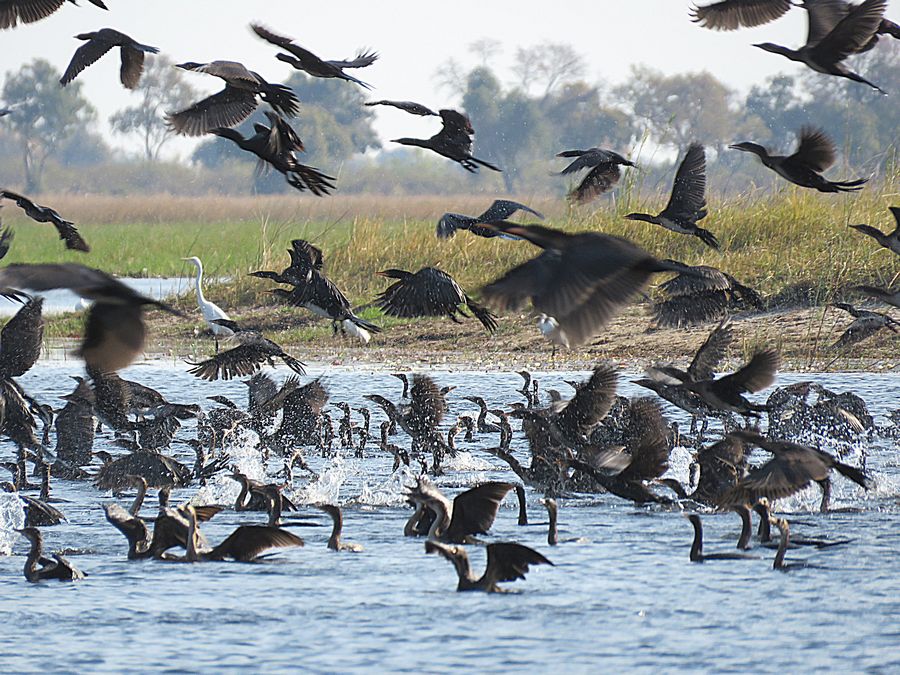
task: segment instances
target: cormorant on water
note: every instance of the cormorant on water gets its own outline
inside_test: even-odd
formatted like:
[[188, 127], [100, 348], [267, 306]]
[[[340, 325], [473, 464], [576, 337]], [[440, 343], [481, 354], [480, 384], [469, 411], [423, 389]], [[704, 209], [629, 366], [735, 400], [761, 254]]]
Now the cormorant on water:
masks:
[[690, 514], [686, 516], [690, 521], [694, 531], [694, 536], [690, 552], [690, 558], [691, 562], [695, 562], [702, 563], [708, 560], [722, 560], [749, 559], [757, 557], [744, 553], [738, 553], [734, 552], [706, 554], [703, 553], [703, 536], [701, 520], [699, 515], [695, 514]]
[[60, 581], [73, 581], [83, 579], [88, 576], [76, 568], [65, 558], [58, 554], [52, 554], [53, 560], [43, 557], [43, 538], [41, 533], [37, 528], [27, 527], [17, 531], [30, 541], [31, 547], [24, 568], [24, 575], [27, 581], [32, 583], [49, 579], [56, 579]]
[[811, 188], [823, 192], [844, 192], [860, 190], [869, 179], [863, 178], [850, 181], [830, 181], [820, 174], [836, 163], [836, 151], [833, 143], [823, 130], [805, 126], [800, 131], [798, 149], [790, 156], [770, 155], [766, 148], [753, 142], [745, 142], [729, 145], [729, 148], [755, 154], [763, 164], [788, 181], [801, 187]]
[[131, 37], [111, 28], [104, 28], [94, 32], [80, 33], [75, 38], [87, 42], [77, 49], [60, 81], [61, 86], [65, 86], [75, 79], [83, 70], [97, 61], [114, 47], [119, 47], [121, 60], [120, 81], [126, 89], [135, 89], [139, 82], [143, 69], [145, 53], [155, 54], [159, 52], [158, 48], [138, 43]]
[[290, 55], [281, 53], [277, 54], [276, 58], [314, 77], [321, 78], [334, 78], [341, 79], [355, 83], [369, 90], [371, 86], [360, 80], [345, 73], [343, 69], [348, 68], [360, 68], [369, 66], [378, 59], [378, 54], [370, 51], [359, 53], [353, 60], [323, 60], [311, 52], [297, 45], [292, 39], [277, 35], [260, 25], [254, 24], [250, 27], [256, 35], [266, 41], [290, 53]]
[[626, 214], [625, 219], [635, 220], [657, 224], [673, 232], [695, 236], [712, 248], [719, 249], [719, 244], [713, 233], [698, 226], [697, 222], [705, 218], [707, 214], [705, 193], [706, 189], [706, 163], [704, 146], [698, 143], [694, 143], [689, 146], [683, 159], [680, 164], [676, 173], [669, 201], [663, 211], [656, 215], [640, 213]]
[[447, 316], [456, 323], [461, 323], [456, 315], [468, 317], [463, 308], [468, 308], [490, 334], [497, 329], [496, 316], [466, 294], [455, 280], [447, 273], [434, 267], [425, 267], [414, 273], [398, 269], [388, 269], [377, 273], [382, 276], [397, 280], [380, 294], [375, 302], [386, 314], [399, 317]]
[[343, 521], [342, 513], [339, 506], [328, 504], [318, 504], [317, 507], [326, 513], [331, 517], [333, 524], [333, 528], [327, 546], [330, 550], [339, 551], [360, 552], [364, 549], [360, 544], [343, 542], [341, 540]]
[[223, 90], [204, 99], [181, 111], [166, 113], [166, 121], [176, 133], [191, 136], [198, 136], [218, 128], [235, 126], [249, 117], [259, 105], [257, 97], [268, 103], [279, 113], [292, 117], [299, 112], [299, 101], [291, 89], [285, 85], [269, 83], [258, 74], [247, 69], [243, 64], [232, 61], [217, 60], [208, 63], [186, 62], [175, 66], [179, 68], [209, 74], [224, 80], [226, 84]]
[[472, 574], [467, 553], [461, 546], [450, 546], [430, 540], [425, 543], [425, 553], [437, 553], [454, 564], [458, 577], [457, 591], [480, 591], [492, 593], [505, 592], [496, 584], [500, 582], [524, 579], [530, 565], [545, 564], [554, 565], [551, 561], [535, 550], [517, 543], [495, 543], [487, 545], [487, 567], [482, 576], [477, 578]]

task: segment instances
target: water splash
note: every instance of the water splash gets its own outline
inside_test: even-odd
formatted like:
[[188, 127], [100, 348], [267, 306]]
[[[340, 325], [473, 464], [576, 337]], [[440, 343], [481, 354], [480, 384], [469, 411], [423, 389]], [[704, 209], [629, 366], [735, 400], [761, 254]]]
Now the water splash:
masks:
[[0, 555], [11, 555], [14, 543], [20, 536], [15, 530], [24, 527], [25, 521], [24, 505], [22, 501], [17, 495], [8, 493], [0, 493]]
[[444, 461], [443, 465], [446, 470], [464, 472], [478, 472], [489, 471], [494, 467], [491, 463], [467, 451], [465, 452], [460, 452], [454, 457], [447, 457]]
[[343, 456], [338, 454], [320, 468], [318, 479], [295, 491], [291, 498], [295, 501], [308, 504], [325, 503], [338, 504], [340, 488], [350, 475]]
[[355, 501], [359, 504], [373, 506], [401, 506], [406, 503], [405, 488], [415, 482], [416, 476], [410, 468], [401, 464], [387, 479], [371, 486], [367, 483], [363, 483], [360, 495]]

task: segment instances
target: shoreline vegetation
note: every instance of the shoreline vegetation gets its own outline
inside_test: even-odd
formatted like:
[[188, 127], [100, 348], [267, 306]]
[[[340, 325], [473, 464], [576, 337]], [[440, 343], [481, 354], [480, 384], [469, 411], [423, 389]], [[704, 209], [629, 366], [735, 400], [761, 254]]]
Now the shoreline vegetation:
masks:
[[[435, 238], [435, 225], [444, 211], [478, 214], [492, 201], [487, 195], [400, 197], [337, 195], [324, 199], [271, 196], [182, 198], [165, 195], [129, 197], [44, 195], [40, 198], [74, 221], [93, 249], [87, 256], [64, 251], [49, 227], [29, 222], [15, 209], [4, 209], [3, 220], [16, 234], [6, 262], [80, 262], [120, 276], [192, 276], [194, 270], [180, 258], [196, 255], [205, 263], [205, 294], [239, 321], [261, 329], [283, 345], [298, 349], [297, 357], [313, 362], [391, 364], [401, 367], [450, 364], [479, 369], [502, 367], [582, 369], [605, 357], [641, 368], [657, 361], [689, 359], [712, 326], [645, 332], [650, 324], [648, 300], [640, 298], [597, 339], [579, 350], [560, 350], [551, 362], [550, 347], [524, 312], [503, 316], [493, 339], [473, 320], [458, 326], [447, 319], [400, 320], [382, 316], [378, 308], [366, 307], [387, 284], [375, 272], [393, 266], [413, 271], [430, 264], [451, 273], [469, 293], [538, 251], [528, 243], [481, 239], [462, 232], [449, 241]], [[729, 357], [736, 363], [764, 343], [782, 349], [787, 370], [897, 370], [900, 357], [896, 335], [877, 335], [842, 355], [829, 348], [852, 319], [827, 303], [849, 298], [868, 308], [875, 305], [847, 292], [850, 286], [863, 283], [888, 286], [900, 280], [900, 259], [848, 227], [863, 222], [886, 231], [894, 225], [887, 207], [899, 203], [898, 181], [888, 180], [851, 196], [830, 196], [786, 186], [774, 193], [755, 188], [738, 197], [710, 198], [710, 216], [701, 224], [715, 233], [723, 248], [718, 252], [656, 227], [622, 219], [631, 210], [662, 208], [664, 194], [636, 194], [626, 186], [613, 198], [574, 209], [558, 197], [514, 196], [546, 215], [546, 224], [570, 231], [595, 230], [627, 237], [657, 256], [718, 267], [762, 293], [770, 309], [766, 313], [734, 316], [737, 339]], [[269, 290], [273, 284], [246, 275], [255, 269], [284, 269], [290, 239], [305, 238], [323, 249], [327, 273], [368, 318], [386, 329], [367, 346], [331, 334], [331, 325], [302, 310], [279, 305]], [[193, 336], [202, 327], [192, 286], [173, 303], [190, 315], [185, 321], [149, 311], [148, 354], [201, 355], [211, 351], [212, 341]], [[48, 317], [46, 335], [51, 345], [80, 334], [82, 319], [77, 313]]]

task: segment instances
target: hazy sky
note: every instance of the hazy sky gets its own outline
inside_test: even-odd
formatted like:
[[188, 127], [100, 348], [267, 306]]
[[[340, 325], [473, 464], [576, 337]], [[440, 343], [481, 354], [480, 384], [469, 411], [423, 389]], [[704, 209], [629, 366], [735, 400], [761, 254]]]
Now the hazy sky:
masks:
[[[72, 38], [77, 33], [111, 26], [144, 43], [156, 46], [176, 62], [224, 59], [241, 61], [271, 81], [286, 80], [292, 68], [274, 59], [276, 49], [251, 33], [247, 24], [258, 21], [327, 59], [352, 57], [361, 46], [376, 49], [382, 56], [373, 66], [353, 73], [374, 86], [374, 97], [415, 100], [435, 108], [454, 103], [436, 82], [435, 71], [452, 56], [468, 67], [478, 62], [468, 45], [486, 36], [500, 40], [504, 48], [492, 66], [506, 77], [516, 48], [551, 42], [569, 42], [588, 63], [587, 80], [625, 81], [631, 65], [643, 63], [668, 73], [706, 70], [740, 91], [776, 72], [795, 72], [800, 68], [783, 58], [752, 47], [752, 43], [766, 40], [797, 47], [805, 40], [805, 11], [794, 9], [777, 22], [758, 28], [723, 34], [699, 28], [688, 19], [689, 2], [681, 0], [455, 0], [445, 3], [398, 0], [342, 0], [316, 3], [299, 0], [106, 0], [109, 13], [82, 1], [81, 8], [68, 4], [47, 20], [0, 32], [0, 71], [4, 74], [37, 57], [46, 58], [62, 71], [81, 42]], [[105, 126], [109, 115], [136, 99], [118, 83], [119, 58], [117, 50], [83, 72], [78, 78]], [[377, 128], [382, 138], [435, 133], [435, 124], [389, 108], [378, 112]], [[200, 90], [209, 94], [221, 88], [221, 80], [190, 72], [185, 76]], [[179, 152], [190, 151], [191, 144], [178, 144]], [[114, 144], [123, 145], [124, 139], [113, 137]], [[302, 136], [302, 118], [297, 125]]]

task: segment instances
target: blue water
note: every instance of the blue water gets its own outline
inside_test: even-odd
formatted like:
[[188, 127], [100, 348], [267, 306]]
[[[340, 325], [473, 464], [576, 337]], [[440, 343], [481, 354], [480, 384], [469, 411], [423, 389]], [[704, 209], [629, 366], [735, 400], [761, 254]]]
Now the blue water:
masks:
[[[422, 541], [401, 536], [408, 513], [400, 488], [413, 474], [390, 475], [391, 461], [371, 442], [365, 460], [350, 456], [322, 459], [310, 450], [310, 462], [322, 477], [312, 484], [296, 469], [294, 499], [302, 503], [301, 513], [322, 525], [293, 528], [307, 544], [256, 564], [127, 562], [125, 539], [104, 520], [100, 504], [113, 498], [84, 483], [57, 481], [53, 492], [70, 522], [44, 530], [49, 549], [79, 549], [68, 558], [91, 576], [83, 582], [26, 584], [22, 575], [26, 543], [10, 532], [11, 514], [0, 505], [0, 544], [11, 543], [13, 555], [0, 556], [0, 666], [3, 672], [111, 672], [162, 670], [173, 672], [282, 671], [521, 672], [698, 672], [897, 671], [900, 667], [900, 585], [897, 560], [900, 549], [900, 478], [895, 440], [865, 443], [876, 485], [868, 493], [837, 476], [831, 514], [817, 514], [818, 487], [779, 503], [799, 534], [855, 538], [851, 545], [820, 551], [790, 550], [788, 560], [806, 559], [823, 567], [782, 574], [771, 569], [772, 550], [757, 549], [759, 560], [688, 562], [691, 528], [678, 509], [639, 508], [609, 495], [581, 495], [560, 502], [560, 532], [561, 544], [553, 549], [546, 544], [546, 517], [535, 493], [528, 488], [531, 526], [517, 527], [514, 494], [507, 498], [488, 540], [515, 540], [543, 551], [556, 565], [535, 568], [506, 595], [455, 592], [456, 574], [447, 560], [424, 554]], [[157, 364], [136, 365], [123, 374], [160, 389], [171, 401], [208, 403], [206, 395], [225, 394], [243, 403], [247, 389], [239, 383], [200, 383], [176, 367]], [[478, 393], [497, 406], [520, 401], [516, 374], [433, 373], [441, 385], [456, 385], [447, 422], [478, 410], [461, 397]], [[812, 377], [832, 389], [853, 389], [865, 397], [882, 424], [887, 411], [900, 406], [900, 375], [812, 375], [779, 377], [779, 385]], [[483, 480], [512, 477], [484, 448], [496, 443], [496, 435], [481, 435], [474, 444], [457, 443], [465, 450], [438, 482], [449, 495]], [[384, 372], [312, 370], [321, 375], [334, 400], [362, 404], [365, 392], [399, 399], [400, 383]], [[20, 380], [31, 394], [48, 403], [70, 390], [77, 363], [43, 363]], [[362, 554], [334, 553], [324, 548], [331, 524], [309, 504], [328, 500], [345, 505], [345, 539], [365, 545]], [[733, 550], [739, 528], [735, 515], [704, 515], [706, 552]], [[174, 498], [226, 503], [237, 494], [237, 484], [221, 477], [196, 496], [196, 488], [176, 492]], [[260, 515], [225, 511], [202, 527], [212, 543], [222, 540], [237, 524], [262, 519]], [[277, 458], [264, 468], [248, 446], [231, 451], [236, 464], [259, 477], [282, 468]], [[573, 373], [536, 373], [543, 387], [555, 387], [568, 397]], [[687, 478], [688, 450], [675, 448], [671, 474]], [[470, 546], [475, 571], [483, 568], [484, 552]], [[188, 462], [194, 456], [178, 442], [172, 452]], [[643, 395], [622, 376], [621, 394]], [[143, 515], [154, 514], [156, 500], [151, 492]], [[94, 446], [115, 452], [105, 434]], [[384, 417], [373, 410], [373, 434]], [[13, 449], [4, 442], [0, 457], [9, 458]], [[523, 439], [517, 434], [513, 447], [524, 452]], [[186, 426], [179, 437], [188, 439], [194, 430]]]

